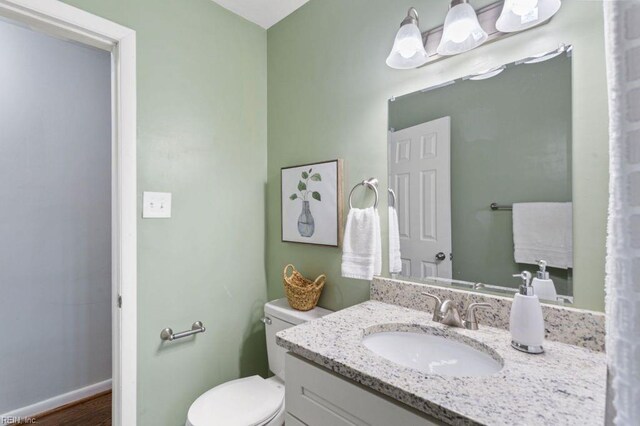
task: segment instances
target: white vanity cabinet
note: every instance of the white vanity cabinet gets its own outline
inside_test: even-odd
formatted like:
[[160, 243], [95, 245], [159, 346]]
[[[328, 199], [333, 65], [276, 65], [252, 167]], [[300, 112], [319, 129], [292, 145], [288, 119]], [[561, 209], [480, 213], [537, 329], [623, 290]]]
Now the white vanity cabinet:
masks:
[[396, 425], [411, 426], [415, 425], [426, 426], [443, 424], [436, 420], [340, 376], [330, 371], [288, 352], [285, 362], [286, 384], [285, 388], [286, 426], [347, 426], [360, 425], [383, 426]]

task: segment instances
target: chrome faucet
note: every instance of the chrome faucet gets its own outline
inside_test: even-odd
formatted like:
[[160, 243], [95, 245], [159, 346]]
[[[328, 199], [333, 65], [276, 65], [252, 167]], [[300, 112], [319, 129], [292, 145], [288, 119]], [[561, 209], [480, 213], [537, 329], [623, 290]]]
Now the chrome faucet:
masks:
[[439, 297], [429, 293], [423, 292], [422, 295], [434, 299], [435, 303], [433, 317], [432, 316], [433, 321], [446, 325], [454, 327], [459, 327], [474, 330], [478, 330], [478, 324], [476, 316], [476, 310], [480, 308], [489, 308], [492, 306], [488, 303], [472, 303], [467, 307], [464, 320], [462, 320], [459, 312], [453, 301], [447, 299], [442, 302]]
[[440, 320], [439, 322], [445, 325], [456, 327], [463, 327], [463, 323], [457, 308], [452, 301], [447, 299], [440, 304], [439, 315], [438, 315]]

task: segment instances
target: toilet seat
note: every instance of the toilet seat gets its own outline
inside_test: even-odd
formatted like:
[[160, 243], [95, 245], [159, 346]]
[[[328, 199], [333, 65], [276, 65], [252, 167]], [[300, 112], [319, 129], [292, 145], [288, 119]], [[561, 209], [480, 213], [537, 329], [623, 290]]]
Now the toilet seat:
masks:
[[259, 376], [253, 376], [227, 382], [211, 389], [200, 396], [191, 406], [188, 412], [186, 426], [210, 426], [217, 425], [260, 426], [266, 424], [276, 417], [283, 408], [284, 400], [284, 386], [272, 380], [266, 380]]

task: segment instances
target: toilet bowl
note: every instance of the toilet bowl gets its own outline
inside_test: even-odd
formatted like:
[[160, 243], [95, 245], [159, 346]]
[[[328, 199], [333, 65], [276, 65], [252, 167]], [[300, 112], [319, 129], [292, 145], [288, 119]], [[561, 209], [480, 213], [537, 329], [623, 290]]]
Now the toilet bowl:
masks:
[[253, 376], [227, 382], [211, 389], [199, 397], [191, 406], [189, 410], [186, 426], [233, 425], [253, 426], [272, 425], [282, 425], [284, 417], [284, 383], [276, 377], [265, 379], [259, 376]]
[[329, 314], [331, 311], [318, 307], [306, 312], [297, 311], [291, 308], [286, 299], [279, 299], [265, 304], [263, 322], [265, 327], [269, 368], [276, 376], [265, 379], [257, 375], [230, 381], [210, 389], [195, 400], [189, 409], [185, 426], [212, 426], [216, 425], [233, 426], [280, 426], [284, 424], [285, 407], [284, 403], [285, 389], [284, 362], [286, 350], [276, 345], [275, 334], [280, 331]]

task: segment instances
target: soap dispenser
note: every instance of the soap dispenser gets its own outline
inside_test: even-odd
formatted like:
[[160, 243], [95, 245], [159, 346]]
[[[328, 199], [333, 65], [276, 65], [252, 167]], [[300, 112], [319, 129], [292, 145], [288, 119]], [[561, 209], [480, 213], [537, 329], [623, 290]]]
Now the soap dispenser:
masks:
[[544, 260], [537, 261], [539, 266], [539, 270], [536, 275], [532, 282], [534, 294], [538, 296], [539, 300], [557, 301], [557, 294], [555, 286], [552, 280], [550, 279], [549, 274], [546, 270], [547, 262]]
[[519, 289], [519, 293], [514, 296], [510, 317], [510, 330], [512, 338], [511, 344], [515, 349], [532, 354], [539, 354], [544, 352], [542, 344], [543, 344], [545, 331], [542, 310], [538, 297], [534, 293], [531, 283], [532, 274], [526, 270], [518, 274], [512, 276], [522, 278], [522, 284]]

